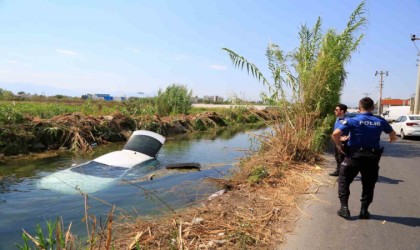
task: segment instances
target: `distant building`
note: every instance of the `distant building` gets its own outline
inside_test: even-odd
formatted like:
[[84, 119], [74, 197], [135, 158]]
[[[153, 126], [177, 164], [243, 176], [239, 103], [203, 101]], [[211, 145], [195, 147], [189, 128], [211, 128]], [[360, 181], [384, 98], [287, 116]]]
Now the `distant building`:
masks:
[[114, 97], [109, 94], [85, 94], [87, 95], [82, 95], [82, 99], [102, 100], [107, 101], [126, 101], [126, 97], [122, 96], [116, 97]]
[[117, 96], [112, 98], [114, 99], [112, 100], [116, 101], [120, 101], [120, 102], [128, 100], [127, 99], [127, 98], [123, 96]]
[[99, 100], [112, 101], [113, 99], [113, 97], [109, 94], [94, 94], [92, 97], [93, 100]]
[[383, 109], [384, 108], [388, 108], [392, 106], [410, 106], [411, 104], [411, 99], [394, 99], [388, 98], [386, 99], [382, 99], [381, 104]]
[[[410, 110], [413, 111], [414, 109], [414, 100], [413, 98], [407, 99], [398, 99], [386, 98], [381, 100], [381, 109], [379, 109], [380, 110], [384, 111], [390, 107], [393, 106], [410, 106]], [[377, 104], [374, 113], [377, 113], [378, 111], [378, 105]]]
[[219, 96], [204, 96], [203, 99], [203, 101], [214, 102], [223, 102], [224, 100], [224, 98]]
[[27, 99], [32, 98], [32, 95], [28, 93], [20, 93], [16, 95], [19, 99], [20, 98]]

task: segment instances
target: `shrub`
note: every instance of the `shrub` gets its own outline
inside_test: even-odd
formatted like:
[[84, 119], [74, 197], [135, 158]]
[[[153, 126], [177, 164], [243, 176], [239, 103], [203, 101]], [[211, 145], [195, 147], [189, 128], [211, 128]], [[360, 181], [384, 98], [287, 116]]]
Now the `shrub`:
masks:
[[253, 169], [248, 178], [248, 180], [251, 184], [255, 184], [260, 182], [262, 179], [267, 177], [268, 176], [268, 172], [267, 171], [264, 167], [260, 166], [259, 166], [254, 169]]
[[186, 86], [177, 84], [172, 84], [165, 89], [165, 91], [159, 89], [158, 94], [155, 100], [156, 103], [157, 113], [162, 116], [165, 116], [173, 114], [187, 114], [191, 108], [192, 104], [191, 99], [192, 101], [192, 91], [188, 90]]

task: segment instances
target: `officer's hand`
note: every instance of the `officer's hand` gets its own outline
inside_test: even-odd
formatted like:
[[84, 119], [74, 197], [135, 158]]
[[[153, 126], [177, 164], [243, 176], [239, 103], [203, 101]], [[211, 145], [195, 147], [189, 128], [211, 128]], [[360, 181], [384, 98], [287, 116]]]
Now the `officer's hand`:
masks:
[[342, 141], [343, 142], [348, 140], [350, 136], [351, 135], [346, 135], [348, 136], [342, 136], [340, 137], [340, 141]]
[[389, 135], [389, 141], [390, 143], [395, 142], [397, 141], [397, 137], [395, 131], [392, 131]]

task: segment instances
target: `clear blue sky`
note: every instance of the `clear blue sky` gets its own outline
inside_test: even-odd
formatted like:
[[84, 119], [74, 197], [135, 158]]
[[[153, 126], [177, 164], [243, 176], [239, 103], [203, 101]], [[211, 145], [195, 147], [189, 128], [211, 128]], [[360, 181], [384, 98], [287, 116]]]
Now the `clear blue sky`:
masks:
[[[228, 56], [221, 48], [230, 48], [253, 62], [268, 76], [265, 49], [271, 40], [287, 52], [298, 46], [298, 30], [301, 24], [313, 25], [319, 15], [323, 21], [323, 29], [333, 28], [340, 32], [344, 27], [350, 14], [360, 1], [319, 0], [315, 1], [240, 0], [102, 1], [81, 1], [0, 0], [0, 87], [16, 92], [20, 90], [36, 94], [62, 94], [78, 96], [87, 93], [109, 93], [115, 95], [134, 95], [138, 92], [145, 92], [144, 96], [154, 95], [158, 89], [173, 83], [181, 83], [193, 90], [194, 95], [219, 95], [224, 97], [235, 96], [258, 101], [262, 85], [244, 72], [234, 68]], [[395, 98], [409, 98], [415, 91], [417, 77], [416, 56], [418, 52], [410, 38], [410, 34], [417, 34], [420, 38], [420, 0], [387, 0], [375, 1], [371, 0], [366, 2], [368, 25], [364, 28], [365, 38], [347, 67], [348, 75], [341, 102], [353, 105], [366, 93], [377, 99], [379, 91], [377, 87], [379, 79], [374, 72], [378, 70], [389, 70], [389, 76], [385, 78], [383, 96]], [[416, 44], [420, 49], [420, 40]]]

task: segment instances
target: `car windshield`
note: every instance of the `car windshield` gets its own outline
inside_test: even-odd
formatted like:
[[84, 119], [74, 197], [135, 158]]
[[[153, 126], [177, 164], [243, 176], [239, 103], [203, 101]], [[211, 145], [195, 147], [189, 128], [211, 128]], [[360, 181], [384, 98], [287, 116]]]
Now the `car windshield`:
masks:
[[130, 138], [124, 147], [125, 150], [130, 150], [142, 153], [147, 155], [151, 157], [156, 157], [156, 156], [160, 149], [162, 145], [162, 143], [156, 139], [152, 137], [145, 135], [135, 135]]
[[420, 116], [408, 116], [410, 120], [420, 120]]
[[124, 172], [128, 169], [126, 168], [114, 166], [111, 166], [94, 161], [90, 161], [90, 162], [71, 168], [70, 170], [78, 173], [88, 175], [105, 178], [117, 178], [124, 174]]

